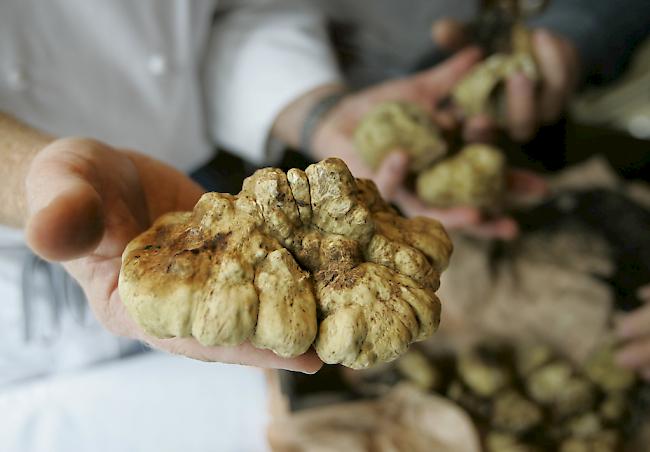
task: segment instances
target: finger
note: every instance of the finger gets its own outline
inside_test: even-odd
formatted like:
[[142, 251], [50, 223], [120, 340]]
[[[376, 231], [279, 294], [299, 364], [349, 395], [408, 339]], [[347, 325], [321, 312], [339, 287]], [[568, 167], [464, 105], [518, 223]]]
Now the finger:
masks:
[[481, 114], [476, 116], [469, 118], [466, 123], [464, 131], [464, 135], [465, 141], [470, 142], [489, 143], [495, 141], [497, 132], [497, 126], [494, 120], [487, 115]]
[[516, 73], [506, 80], [507, 116], [508, 128], [511, 136], [516, 140], [521, 142], [529, 140], [535, 131], [536, 121], [535, 98], [534, 83], [522, 73]]
[[562, 111], [570, 91], [570, 82], [567, 67], [567, 63], [563, 59], [559, 41], [545, 30], [536, 30], [533, 36], [533, 45], [541, 74], [542, 84], [539, 105], [539, 112], [540, 118], [543, 122], [548, 123], [554, 122], [558, 118]]
[[92, 251], [100, 241], [104, 228], [103, 204], [100, 196], [84, 175], [84, 171], [63, 158], [53, 158], [52, 154], [44, 153], [35, 158], [27, 178], [26, 187], [30, 215], [26, 224], [26, 235], [28, 244], [39, 255], [45, 259], [59, 261], [69, 260]]
[[434, 43], [439, 47], [447, 51], [455, 51], [468, 44], [470, 36], [469, 28], [466, 24], [451, 18], [445, 18], [434, 22], [432, 29], [432, 38]]
[[632, 342], [624, 346], [615, 356], [615, 360], [618, 365], [622, 367], [635, 370], [639, 370], [647, 367], [650, 363], [650, 339], [645, 339]]
[[620, 316], [616, 319], [615, 328], [615, 334], [622, 339], [627, 339], [644, 336], [650, 334], [650, 305], [646, 305], [628, 314]]
[[147, 342], [154, 347], [174, 354], [183, 355], [191, 358], [208, 362], [217, 362], [247, 365], [265, 368], [276, 368], [313, 374], [321, 368], [323, 364], [314, 351], [310, 350], [303, 355], [293, 358], [283, 358], [268, 350], [263, 350], [256, 348], [249, 343], [245, 343], [238, 346], [226, 347], [204, 347], [193, 338], [179, 338], [167, 339], [147, 338]]
[[142, 341], [157, 349], [174, 354], [187, 356], [194, 359], [210, 362], [218, 362], [249, 365], [266, 368], [276, 368], [311, 373], [315, 373], [323, 364], [313, 350], [294, 358], [283, 358], [268, 350], [258, 349], [247, 342], [237, 346], [226, 346], [208, 347], [201, 345], [194, 337], [161, 339], [145, 334], [128, 313], [119, 296], [117, 288], [113, 285], [107, 302], [96, 303], [98, 299], [104, 300], [106, 299], [102, 294], [98, 297], [90, 296], [89, 300], [94, 313], [106, 328], [115, 335], [127, 337]]
[[403, 151], [396, 150], [388, 154], [383, 160], [375, 175], [374, 180], [380, 192], [385, 199], [392, 199], [396, 191], [402, 184], [408, 173], [409, 167], [409, 154]]
[[519, 234], [519, 228], [516, 222], [512, 219], [508, 217], [505, 217], [482, 223], [467, 230], [468, 234], [476, 237], [490, 239], [498, 239], [507, 241], [514, 240]]
[[446, 227], [453, 230], [456, 229], [462, 229], [474, 226], [481, 222], [481, 214], [477, 209], [470, 207], [454, 207], [456, 208], [444, 209], [428, 209], [426, 216], [432, 217], [438, 220]]
[[440, 98], [449, 93], [458, 82], [481, 58], [481, 50], [475, 47], [470, 47], [457, 53], [440, 64], [422, 72], [416, 75], [416, 80], [425, 95], [434, 99]]
[[543, 197], [548, 195], [550, 189], [546, 180], [539, 175], [531, 171], [520, 169], [510, 169], [507, 174], [507, 182], [508, 192], [519, 196], [523, 195], [529, 197]]
[[639, 300], [643, 301], [645, 303], [650, 303], [650, 285], [645, 285], [647, 286], [640, 287], [637, 292], [637, 296]]
[[445, 209], [432, 208], [424, 203], [416, 196], [401, 187], [396, 193], [394, 199], [397, 204], [408, 217], [419, 216], [433, 218], [439, 221], [446, 227], [450, 229], [458, 229], [473, 225], [479, 224], [481, 220], [480, 212], [476, 209], [471, 207], [460, 207]]

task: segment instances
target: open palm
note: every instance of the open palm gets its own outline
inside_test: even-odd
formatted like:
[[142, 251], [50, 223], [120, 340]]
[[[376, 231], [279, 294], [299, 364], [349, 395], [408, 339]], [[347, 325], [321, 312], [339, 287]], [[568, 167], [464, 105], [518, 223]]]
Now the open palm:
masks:
[[[443, 128], [451, 128], [458, 125], [454, 114], [437, 108], [438, 103], [446, 97], [454, 86], [480, 59], [480, 52], [472, 47], [462, 51], [436, 67], [402, 79], [389, 81], [348, 96], [324, 118], [316, 132], [312, 146], [313, 152], [318, 159], [334, 156], [343, 159], [356, 177], [373, 179], [384, 197], [397, 204], [406, 215], [434, 217], [450, 229], [461, 229], [467, 233], [478, 236], [509, 239], [517, 235], [517, 224], [510, 218], [485, 218], [478, 209], [471, 207], [461, 207], [438, 209], [427, 205], [403, 185], [408, 169], [408, 154], [399, 148], [386, 157], [376, 172], [369, 168], [359, 155], [354, 146], [352, 137], [355, 129], [365, 114], [382, 102], [391, 100], [408, 101], [418, 104], [431, 114], [433, 121]], [[517, 195], [537, 195], [545, 192], [547, 185], [538, 177], [526, 171], [513, 171], [508, 178], [510, 192]]]
[[233, 347], [204, 347], [192, 338], [157, 339], [146, 335], [130, 317], [120, 299], [117, 288], [122, 252], [130, 240], [150, 226], [155, 219], [166, 212], [191, 209], [204, 191], [182, 173], [158, 161], [132, 151], [115, 149], [91, 140], [73, 138], [55, 141], [38, 154], [31, 165], [26, 184], [30, 215], [26, 229], [28, 244], [40, 255], [49, 260], [64, 261], [65, 268], [81, 285], [97, 318], [107, 329], [116, 334], [144, 341], [159, 349], [203, 360], [236, 363], [313, 372], [322, 365], [313, 352], [294, 359], [280, 358], [271, 352], [256, 349], [249, 344]]

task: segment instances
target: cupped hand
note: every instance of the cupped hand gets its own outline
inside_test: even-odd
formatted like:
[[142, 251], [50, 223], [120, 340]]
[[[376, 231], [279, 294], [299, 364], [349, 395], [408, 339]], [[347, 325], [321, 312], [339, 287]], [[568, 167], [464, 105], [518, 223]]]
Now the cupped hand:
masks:
[[[386, 157], [375, 172], [363, 161], [353, 143], [354, 130], [365, 114], [384, 101], [395, 100], [414, 102], [421, 106], [431, 114], [434, 121], [444, 129], [451, 129], [458, 125], [453, 114], [446, 109], [436, 108], [453, 87], [479, 60], [481, 55], [477, 49], [469, 48], [459, 52], [445, 62], [433, 68], [403, 79], [383, 83], [347, 97], [325, 117], [314, 135], [312, 150], [316, 158], [338, 157], [344, 160], [356, 177], [373, 179], [384, 197], [398, 205], [407, 216], [425, 216], [437, 219], [450, 229], [462, 230], [475, 236], [509, 239], [517, 235], [518, 227], [512, 218], [486, 218], [477, 208], [463, 207], [447, 209], [434, 209], [422, 202], [403, 185], [408, 171], [408, 155], [398, 148]], [[529, 172], [513, 171], [509, 177], [509, 186], [511, 193], [535, 196], [546, 192], [546, 184], [542, 179]]]
[[384, 197], [398, 205], [407, 216], [429, 216], [437, 219], [450, 229], [462, 229], [482, 236], [511, 237], [516, 234], [516, 226], [511, 219], [485, 221], [477, 209], [464, 207], [452, 209], [434, 209], [426, 205], [404, 187], [403, 183], [408, 171], [408, 155], [398, 149], [388, 155], [377, 170], [373, 171], [361, 158], [353, 143], [354, 130], [364, 116], [381, 102], [392, 100], [410, 101], [416, 103], [432, 114], [432, 119], [444, 128], [451, 128], [455, 126], [453, 115], [436, 107], [441, 100], [445, 98], [458, 80], [469, 71], [480, 58], [480, 52], [476, 49], [466, 49], [435, 68], [399, 80], [386, 82], [347, 97], [326, 116], [316, 131], [312, 145], [312, 151], [316, 158], [338, 157], [343, 159], [356, 177], [373, 179]]
[[[395, 178], [404, 178], [408, 170], [408, 156], [401, 152], [394, 152], [385, 159], [379, 171], [379, 176], [385, 180], [391, 180], [389, 186], [392, 191], [392, 198], [406, 216], [422, 216], [435, 218], [450, 230], [457, 230], [474, 237], [507, 240], [511, 240], [517, 237], [519, 230], [518, 225], [514, 219], [506, 215], [488, 216], [476, 207], [466, 206], [447, 208], [438, 208], [432, 207], [420, 200], [417, 196], [395, 180]], [[506, 197], [506, 202], [526, 199], [537, 198], [547, 195], [548, 187], [544, 179], [530, 171], [518, 169], [510, 169], [507, 174]]]
[[347, 96], [323, 118], [314, 134], [311, 150], [316, 158], [338, 157], [344, 160], [355, 177], [373, 178], [383, 194], [388, 194], [382, 178], [376, 179], [376, 175], [360, 157], [353, 144], [354, 131], [364, 116], [379, 104], [386, 101], [406, 101], [418, 104], [432, 115], [433, 120], [444, 128], [452, 128], [455, 124], [453, 115], [449, 112], [437, 108], [438, 104], [445, 98], [459, 79], [463, 77], [480, 58], [480, 51], [473, 47], [460, 52], [445, 62], [433, 68], [402, 79], [388, 81]]
[[622, 366], [638, 371], [645, 380], [650, 381], [650, 285], [647, 285], [638, 291], [638, 298], [644, 302], [644, 305], [632, 312], [619, 317], [616, 322], [615, 331], [618, 337], [623, 343], [616, 357], [618, 363]]
[[[577, 50], [570, 40], [545, 29], [535, 29], [532, 34], [532, 47], [540, 74], [540, 80], [537, 84], [521, 73], [514, 74], [506, 81], [506, 117], [507, 129], [511, 137], [517, 141], [524, 142], [530, 140], [541, 125], [552, 124], [560, 118], [569, 100], [577, 88], [580, 75], [580, 62]], [[470, 32], [468, 26], [454, 20], [444, 19], [433, 25], [433, 38], [443, 49], [454, 50], [460, 48], [468, 42]], [[495, 134], [497, 123], [487, 115], [479, 115], [467, 119], [464, 130], [465, 138], [469, 141], [489, 141]]]
[[129, 316], [119, 297], [118, 284], [122, 252], [130, 240], [150, 226], [155, 219], [166, 212], [192, 209], [203, 192], [201, 188], [182, 173], [161, 162], [130, 150], [118, 150], [93, 140], [70, 138], [55, 141], [47, 146], [34, 158], [26, 179], [26, 189], [29, 214], [26, 226], [27, 243], [37, 254], [51, 261], [62, 261], [65, 268], [81, 285], [98, 320], [110, 331], [116, 334], [143, 341], [158, 349], [206, 361], [214, 361], [311, 372], [317, 371], [322, 363], [313, 351], [293, 359], [282, 358], [267, 350], [260, 350], [247, 343], [234, 347], [204, 347], [192, 338], [159, 339], [146, 335]]

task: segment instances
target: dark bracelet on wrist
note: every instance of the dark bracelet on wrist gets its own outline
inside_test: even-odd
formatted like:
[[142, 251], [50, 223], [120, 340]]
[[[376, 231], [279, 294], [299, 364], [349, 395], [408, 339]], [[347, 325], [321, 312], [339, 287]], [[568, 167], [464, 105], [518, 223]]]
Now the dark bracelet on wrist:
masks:
[[305, 154], [310, 154], [314, 134], [323, 117], [328, 113], [347, 95], [347, 91], [341, 91], [325, 96], [316, 103], [307, 114], [300, 135], [300, 151]]

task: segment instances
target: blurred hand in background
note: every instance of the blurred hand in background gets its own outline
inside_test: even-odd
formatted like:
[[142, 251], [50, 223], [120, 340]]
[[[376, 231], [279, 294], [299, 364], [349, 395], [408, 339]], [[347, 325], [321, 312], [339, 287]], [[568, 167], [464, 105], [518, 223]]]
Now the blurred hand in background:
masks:
[[[505, 88], [507, 98], [506, 103], [507, 132], [515, 141], [524, 142], [532, 139], [540, 126], [556, 122], [562, 115], [569, 100], [576, 90], [580, 76], [580, 63], [577, 50], [570, 40], [544, 29], [535, 29], [532, 34], [532, 45], [541, 78], [538, 84], [519, 72], [508, 79]], [[467, 45], [471, 36], [469, 25], [450, 19], [444, 19], [435, 23], [432, 32], [434, 41], [442, 48], [449, 51], [455, 51]], [[469, 141], [489, 141], [494, 137], [497, 125], [493, 119], [486, 115], [467, 118], [464, 127], [465, 138]]]
[[[481, 53], [476, 48], [466, 48], [436, 67], [405, 78], [386, 82], [347, 96], [325, 116], [315, 132], [311, 148], [313, 155], [318, 160], [329, 157], [341, 157], [356, 177], [373, 179], [384, 197], [393, 202], [408, 216], [426, 216], [440, 220], [448, 229], [461, 230], [474, 236], [508, 239], [514, 238], [518, 232], [517, 224], [509, 217], [487, 218], [475, 207], [461, 207], [445, 209], [433, 208], [424, 203], [411, 191], [404, 184], [408, 171], [408, 155], [398, 148], [384, 160], [377, 171], [372, 171], [362, 159], [354, 147], [353, 138], [354, 131], [364, 115], [382, 102], [392, 100], [410, 101], [418, 104], [430, 112], [434, 121], [444, 130], [455, 129], [460, 125], [450, 110], [437, 108], [441, 101], [446, 97], [454, 86], [480, 59]], [[529, 172], [512, 171], [508, 178], [508, 187], [514, 195], [535, 196], [546, 193], [546, 184], [541, 178]]]
[[615, 331], [619, 339], [623, 341], [623, 345], [620, 350], [617, 356], [617, 360], [620, 365], [638, 371], [645, 380], [650, 381], [650, 284], [643, 287], [639, 290], [638, 297], [645, 305], [628, 314], [623, 315], [617, 319]]

